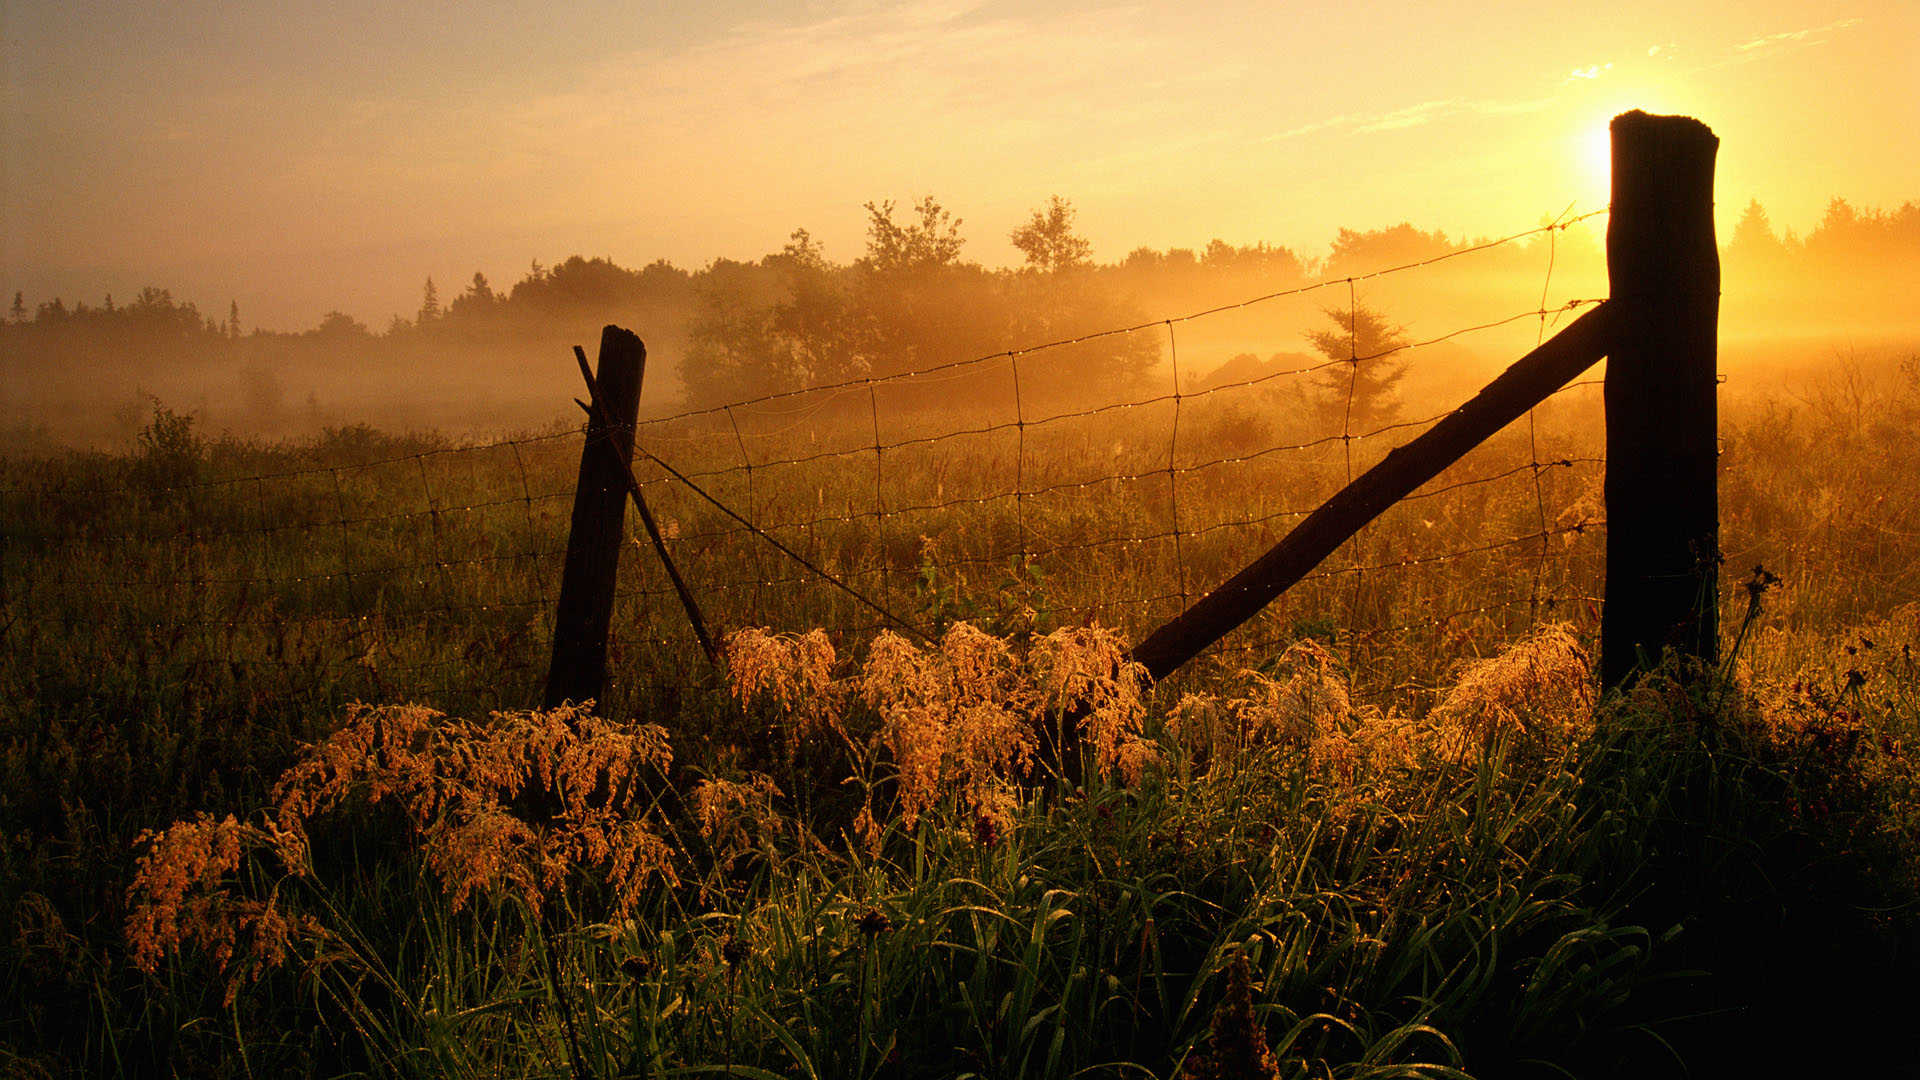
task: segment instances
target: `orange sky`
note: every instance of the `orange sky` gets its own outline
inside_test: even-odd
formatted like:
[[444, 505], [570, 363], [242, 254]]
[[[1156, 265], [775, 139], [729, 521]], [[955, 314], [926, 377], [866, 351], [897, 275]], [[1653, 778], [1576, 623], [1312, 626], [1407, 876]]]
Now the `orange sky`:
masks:
[[416, 308], [425, 276], [455, 291], [477, 268], [506, 286], [529, 266], [580, 252], [637, 267], [660, 257], [694, 269], [714, 257], [757, 258], [804, 225], [841, 261], [860, 253], [867, 200], [934, 194], [964, 220], [965, 256], [994, 266], [1018, 261], [1006, 233], [1053, 192], [1069, 197], [1101, 260], [1135, 248], [1269, 241], [1319, 256], [1337, 226], [1378, 227], [1405, 220], [1457, 236], [1502, 234], [1605, 201], [1604, 124], [1627, 107], [1698, 115], [1722, 137], [1719, 189], [1723, 235], [1749, 198], [1760, 198], [1778, 225], [1807, 230], [1832, 195], [1883, 208], [1920, 196], [1920, 3], [1622, 0], [1581, 16], [1541, 3], [987, 3], [947, 0], [902, 4], [797, 2], [392, 4], [389, 0], [247, 3], [8, 0], [1, 11], [0, 291], [91, 302], [159, 284], [219, 315], [236, 299], [246, 325], [302, 329], [336, 306], [375, 326]]

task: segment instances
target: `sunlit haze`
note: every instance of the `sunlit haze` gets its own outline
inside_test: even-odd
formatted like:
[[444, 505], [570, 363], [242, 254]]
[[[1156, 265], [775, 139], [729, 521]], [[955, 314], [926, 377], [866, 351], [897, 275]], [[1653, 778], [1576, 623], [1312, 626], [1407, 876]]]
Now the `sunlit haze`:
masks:
[[1317, 257], [1339, 227], [1377, 228], [1403, 221], [1456, 238], [1502, 234], [1606, 201], [1605, 121], [1628, 107], [1700, 116], [1722, 137], [1718, 189], [1723, 237], [1749, 199], [1760, 199], [1777, 227], [1807, 230], [1833, 196], [1882, 207], [1913, 197], [1920, 166], [1919, 8], [1907, 1], [1622, 3], [1580, 13], [1561, 5], [1272, 4], [818, 3], [397, 5], [373, 0], [149, 3], [12, 0], [4, 6], [0, 290], [91, 301], [157, 284], [222, 314], [235, 300], [251, 325], [297, 330], [338, 308], [374, 326], [417, 307], [423, 278], [460, 283], [477, 270], [508, 283], [534, 261], [597, 254], [634, 268], [661, 258], [694, 270], [719, 257], [757, 259], [804, 226], [841, 262], [861, 253], [868, 201], [935, 195], [963, 221], [964, 257], [993, 267], [1019, 262], [1007, 233], [1055, 192], [1072, 200], [1096, 260], [1116, 261], [1133, 248], [1272, 242]]

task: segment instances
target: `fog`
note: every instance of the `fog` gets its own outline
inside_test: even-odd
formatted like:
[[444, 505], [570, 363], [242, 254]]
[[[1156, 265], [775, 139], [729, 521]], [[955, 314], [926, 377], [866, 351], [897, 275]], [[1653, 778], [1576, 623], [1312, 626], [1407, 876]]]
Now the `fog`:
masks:
[[[452, 272], [424, 281], [418, 311], [376, 327], [337, 311], [309, 329], [251, 327], [243, 311], [149, 286], [130, 298], [14, 297], [0, 328], [0, 446], [12, 453], [125, 448], [158, 403], [193, 415], [200, 431], [266, 441], [297, 440], [350, 424], [478, 437], [576, 423], [580, 386], [570, 347], [593, 348], [606, 322], [635, 329], [650, 349], [642, 411], [649, 415], [734, 403], [812, 386], [944, 368], [931, 390], [891, 394], [889, 408], [1018, 410], [1029, 420], [1054, 412], [1266, 378], [1297, 391], [1264, 399], [1272, 409], [1299, 408], [1311, 377], [1278, 374], [1395, 348], [1391, 407], [1411, 417], [1446, 409], [1571, 316], [1570, 305], [1605, 297], [1604, 215], [1513, 238], [1458, 237], [1412, 225], [1340, 232], [1324, 252], [1212, 242], [1164, 250], [1141, 248], [1111, 263], [1092, 260], [1066, 200], [1054, 199], [1011, 237], [1025, 265], [990, 269], [967, 259], [968, 237], [951, 210], [928, 198], [911, 206], [871, 203], [866, 252], [848, 264], [831, 261], [802, 229], [782, 249], [750, 262], [716, 260], [694, 271], [659, 261], [637, 269], [575, 254], [504, 283]], [[1776, 228], [1755, 202], [1723, 243], [1721, 366], [1731, 395], [1802, 385], [1831, 369], [1874, 372], [1920, 350], [1920, 206], [1863, 210], [1837, 198], [1803, 237]]]

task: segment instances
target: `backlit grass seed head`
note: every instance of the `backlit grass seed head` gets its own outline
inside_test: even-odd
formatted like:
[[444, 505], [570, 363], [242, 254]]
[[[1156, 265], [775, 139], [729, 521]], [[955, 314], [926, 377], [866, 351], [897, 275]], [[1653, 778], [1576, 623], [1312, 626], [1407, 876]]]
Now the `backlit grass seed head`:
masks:
[[1129, 660], [1127, 643], [1114, 631], [1097, 626], [1061, 628], [1034, 642], [1028, 662], [1043, 708], [1055, 716], [1084, 708], [1080, 731], [1094, 755], [1095, 768], [1104, 780], [1118, 775], [1126, 784], [1138, 783], [1145, 769], [1159, 760], [1158, 747], [1142, 735], [1141, 728], [1146, 712], [1144, 697], [1148, 682], [1145, 667]]
[[1550, 624], [1539, 627], [1496, 657], [1467, 664], [1450, 690], [1428, 716], [1440, 753], [1457, 759], [1477, 753], [1494, 740], [1505, 738], [1510, 746], [1536, 753], [1551, 753], [1591, 733], [1595, 690], [1590, 657], [1567, 624]]
[[[230, 814], [221, 820], [204, 813], [190, 821], [180, 822], [162, 831], [145, 831], [134, 841], [148, 849], [137, 859], [134, 877], [128, 891], [129, 913], [125, 926], [130, 957], [137, 968], [152, 975], [166, 955], [187, 945], [205, 951], [226, 974], [225, 1001], [230, 1004], [244, 979], [256, 979], [267, 969], [283, 963], [297, 939], [324, 940], [327, 935], [315, 919], [283, 911], [277, 885], [264, 900], [236, 894], [233, 879], [249, 850], [268, 850], [284, 857], [296, 849], [304, 858], [304, 844], [291, 846], [274, 826], [249, 826]], [[282, 867], [296, 874], [304, 872], [304, 862]]]
[[1228, 711], [1237, 719], [1244, 737], [1251, 742], [1272, 740], [1308, 744], [1316, 734], [1339, 728], [1354, 712], [1350, 686], [1338, 667], [1338, 662], [1318, 641], [1303, 639], [1287, 647], [1276, 665], [1277, 677], [1251, 671], [1245, 673], [1248, 693], [1229, 702]]
[[1223, 705], [1219, 698], [1212, 695], [1186, 692], [1167, 716], [1164, 727], [1166, 733], [1192, 749], [1211, 749], [1224, 730], [1225, 719]]
[[859, 677], [859, 693], [880, 715], [881, 727], [875, 739], [891, 754], [898, 774], [901, 819], [908, 828], [948, 797], [956, 797], [974, 816], [989, 819], [1004, 833], [1016, 802], [1008, 785], [1030, 767], [1035, 738], [1030, 719], [1034, 697], [1006, 643], [963, 622], [951, 625], [936, 651], [924, 651], [896, 634], [884, 631], [875, 639]]
[[446, 887], [454, 910], [462, 909], [473, 894], [505, 889], [515, 892], [535, 911], [540, 907], [550, 881], [564, 873], [564, 869], [546, 856], [536, 827], [498, 807], [478, 806], [460, 808], [432, 827], [431, 837], [423, 846], [427, 865]]
[[225, 881], [240, 865], [246, 829], [233, 814], [219, 820], [202, 812], [194, 820], [177, 823], [161, 831], [143, 830], [134, 843], [148, 847], [137, 859], [133, 883], [129, 890], [131, 912], [125, 927], [132, 959], [143, 971], [154, 972], [161, 957], [182, 941], [192, 941], [212, 951], [223, 965], [232, 952], [234, 930], [216, 898], [226, 900]]
[[20, 895], [13, 908], [14, 933], [12, 943], [19, 955], [47, 961], [70, 970], [72, 962], [86, 948], [80, 938], [69, 930], [55, 905], [42, 893], [29, 891]]
[[782, 818], [773, 805], [773, 799], [781, 795], [779, 788], [764, 774], [753, 774], [747, 782], [712, 779], [698, 781], [689, 792], [688, 802], [699, 831], [721, 864], [729, 864], [749, 852], [758, 851], [770, 856], [774, 854], [773, 842], [782, 827]]
[[425, 751], [443, 714], [415, 705], [375, 707], [356, 702], [347, 706], [347, 722], [325, 741], [313, 747], [279, 780], [273, 796], [283, 823], [292, 828], [309, 818], [332, 809], [351, 796], [373, 806], [391, 800], [406, 806], [417, 828], [438, 813], [436, 763]]
[[[669, 847], [636, 812], [650, 801], [643, 780], [672, 763], [666, 733], [654, 724], [623, 728], [572, 707], [529, 713], [499, 713], [483, 724], [451, 719], [419, 706], [367, 707], [351, 706], [346, 724], [284, 773], [274, 790], [274, 806], [260, 827], [205, 815], [141, 837], [126, 932], [133, 960], [152, 972], [164, 956], [189, 945], [206, 950], [224, 970], [240, 959], [256, 968], [280, 964], [297, 935], [320, 932], [317, 922], [282, 911], [277, 888], [263, 901], [242, 896], [231, 881], [249, 851], [272, 857], [283, 877], [307, 875], [307, 833], [313, 818], [349, 803], [395, 806], [413, 833], [427, 866], [445, 884], [456, 912], [476, 893], [515, 893], [535, 912], [573, 875], [591, 869], [612, 889], [619, 916], [631, 911], [645, 885], [656, 879], [676, 880]], [[529, 819], [514, 803], [534, 790], [542, 794], [549, 811]]]
[[839, 724], [839, 694], [833, 675], [836, 653], [824, 630], [816, 629], [802, 635], [775, 634], [764, 628], [749, 628], [727, 636], [725, 647], [725, 662], [733, 694], [743, 708], [759, 704], [773, 709], [790, 754], [810, 735]]
[[1273, 674], [1250, 670], [1241, 672], [1243, 693], [1225, 700], [1205, 695], [1187, 694], [1173, 712], [1169, 727], [1191, 747], [1206, 752], [1213, 762], [1230, 761], [1235, 754], [1267, 747], [1286, 747], [1303, 753], [1312, 774], [1339, 788], [1352, 788], [1367, 776], [1376, 776], [1410, 765], [1419, 741], [1408, 720], [1353, 701], [1352, 690], [1335, 657], [1316, 641], [1305, 639], [1290, 646], [1275, 663]]

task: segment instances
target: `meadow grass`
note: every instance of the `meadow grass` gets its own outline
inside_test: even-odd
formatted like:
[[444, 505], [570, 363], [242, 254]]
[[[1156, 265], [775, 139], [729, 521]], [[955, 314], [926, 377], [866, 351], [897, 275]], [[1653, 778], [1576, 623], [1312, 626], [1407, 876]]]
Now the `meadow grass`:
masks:
[[[872, 455], [717, 474], [707, 482], [778, 534], [944, 640], [960, 625], [983, 632], [953, 656], [875, 640], [872, 614], [792, 574], [686, 495], [648, 488], [718, 626], [842, 627], [815, 645], [707, 672], [669, 599], [627, 562], [605, 718], [661, 725], [670, 754], [564, 792], [501, 764], [607, 745], [534, 719], [578, 438], [544, 433], [484, 451], [353, 428], [300, 448], [202, 441], [163, 410], [131, 453], [6, 463], [3, 862], [5, 1004], [0, 1053], [18, 1074], [324, 1075], [1207, 1076], [1609, 1075], [1685, 1063], [1852, 1060], [1884, 1043], [1899, 1001], [1816, 981], [1864, 978], [1914, 956], [1913, 672], [1916, 390], [1910, 376], [1874, 397], [1729, 411], [1722, 483], [1729, 661], [1689, 682], [1660, 672], [1632, 695], [1596, 702], [1580, 658], [1597, 610], [1597, 529], [1487, 547], [1550, 526], [1596, 522], [1598, 465], [1549, 467], [1536, 501], [1531, 461], [1595, 456], [1582, 416], [1543, 416], [1544, 454], [1510, 431], [1433, 485], [1522, 471], [1403, 504], [1366, 532], [1321, 576], [1180, 677], [1127, 705], [1071, 783], [1041, 737], [1062, 720], [1070, 679], [1043, 643], [1097, 619], [1128, 639], [1243, 562], [1345, 477], [1339, 445], [1259, 457], [1260, 448], [1312, 441], [1247, 411], [1189, 412], [1180, 462], [1243, 459], [1166, 476], [1166, 444], [1091, 425], [1026, 446], [1023, 489], [1126, 475], [1048, 494], [876, 516]], [[368, 776], [288, 818], [283, 778], [357, 728], [353, 701], [418, 702], [440, 712], [365, 768], [416, 753], [417, 807]], [[143, 951], [125, 935], [152, 840], [183, 821], [181, 899], [202, 898], [208, 932]], [[1003, 446], [944, 463], [880, 454], [882, 506], [921, 506], [1011, 489]], [[659, 870], [629, 891], [584, 818], [645, 828]], [[795, 456], [816, 437], [798, 428], [767, 436], [756, 462]], [[801, 671], [813, 680], [783, 702], [760, 692]]]

